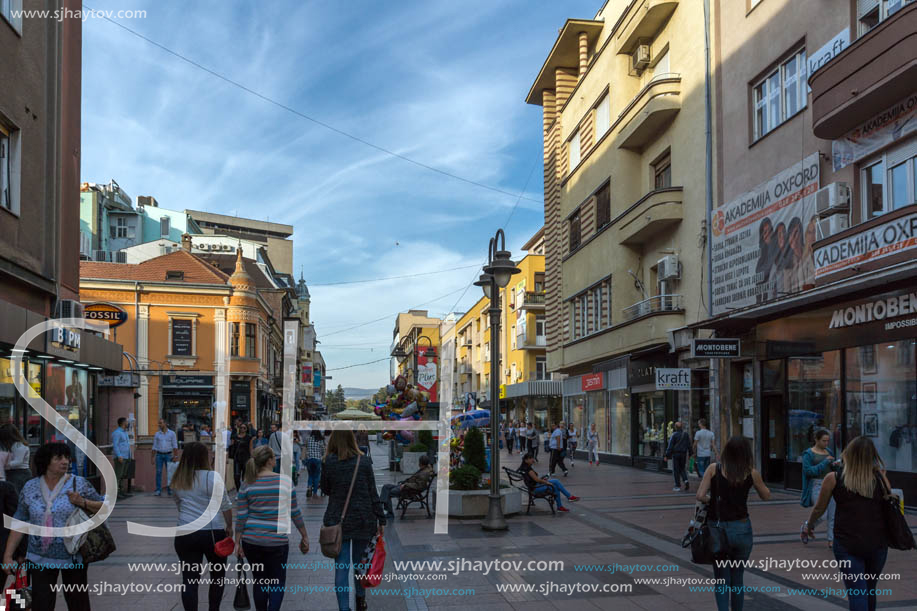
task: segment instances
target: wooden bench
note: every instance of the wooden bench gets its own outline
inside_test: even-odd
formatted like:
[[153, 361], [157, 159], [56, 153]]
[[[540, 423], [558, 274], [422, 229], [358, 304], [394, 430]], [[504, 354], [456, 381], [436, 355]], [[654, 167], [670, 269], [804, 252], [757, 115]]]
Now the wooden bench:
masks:
[[510, 485], [518, 489], [527, 495], [527, 515], [530, 514], [531, 507], [535, 505], [535, 499], [543, 499], [547, 501], [553, 515], [555, 515], [555, 495], [553, 486], [547, 486], [545, 490], [535, 492], [526, 485], [524, 475], [518, 471], [503, 466], [503, 469], [509, 480]]
[[431, 490], [436, 479], [435, 475], [430, 480], [425, 489], [420, 491], [409, 491], [405, 492], [403, 488], [397, 505], [395, 511], [401, 510], [401, 519], [404, 519], [407, 508], [412, 504], [416, 503], [426, 510], [427, 518], [433, 517], [430, 510], [430, 498]]

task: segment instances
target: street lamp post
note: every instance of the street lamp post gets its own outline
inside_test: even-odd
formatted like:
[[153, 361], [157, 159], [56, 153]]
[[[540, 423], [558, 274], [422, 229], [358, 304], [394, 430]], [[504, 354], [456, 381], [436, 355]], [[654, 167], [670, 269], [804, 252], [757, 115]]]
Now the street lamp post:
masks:
[[490, 417], [491, 433], [490, 478], [490, 489], [488, 513], [481, 525], [484, 530], [493, 531], [505, 530], [508, 528], [502, 509], [499, 482], [499, 449], [498, 442], [500, 413], [499, 406], [499, 340], [501, 324], [500, 315], [499, 289], [507, 286], [512, 276], [520, 271], [510, 257], [510, 252], [505, 249], [505, 234], [500, 228], [489, 243], [488, 262], [475, 285], [481, 287], [485, 295], [490, 301], [489, 313], [491, 326], [491, 360], [490, 383], [491, 411]]

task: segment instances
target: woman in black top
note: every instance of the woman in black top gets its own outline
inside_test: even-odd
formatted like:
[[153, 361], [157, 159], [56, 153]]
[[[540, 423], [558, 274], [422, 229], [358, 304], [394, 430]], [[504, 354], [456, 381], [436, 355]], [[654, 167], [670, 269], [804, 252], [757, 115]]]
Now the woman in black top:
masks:
[[876, 579], [867, 580], [862, 578], [863, 574], [876, 576], [881, 573], [887, 558], [887, 535], [882, 513], [883, 491], [878, 483], [879, 477], [890, 490], [890, 485], [885, 475], [884, 465], [871, 439], [861, 436], [852, 440], [843, 451], [841, 458], [842, 464], [840, 473], [831, 472], [824, 477], [820, 495], [805, 526], [808, 536], [814, 537], [814, 524], [825, 512], [831, 499], [836, 503], [833, 550], [837, 560], [851, 563], [841, 567], [845, 585], [848, 592], [848, 603], [851, 610], [876, 610]]
[[[377, 491], [371, 462], [364, 457], [359, 449], [352, 430], [334, 430], [330, 437], [321, 471], [321, 490], [330, 498], [323, 519], [324, 527], [341, 523], [341, 517], [355, 469], [357, 473], [347, 511], [342, 524], [342, 550], [336, 559], [335, 582], [339, 611], [350, 611], [348, 585], [351, 562], [359, 564], [366, 546], [375, 534], [383, 535], [386, 521], [383, 504]], [[363, 611], [367, 609], [364, 589], [354, 575], [353, 586], [356, 597], [356, 611]]]
[[[753, 544], [753, 533], [747, 507], [747, 500], [750, 489], [754, 487], [762, 500], [769, 500], [771, 495], [757, 470], [753, 468], [754, 460], [751, 444], [747, 438], [735, 436], [728, 440], [721, 453], [720, 462], [709, 465], [705, 472], [697, 493], [697, 499], [708, 503], [707, 521], [714, 535], [720, 534], [727, 544], [723, 560], [748, 560]], [[724, 582], [715, 589], [715, 597], [718, 611], [730, 611], [741, 611], [744, 600], [744, 567], [721, 567], [714, 563], [714, 576]]]
[[249, 432], [248, 424], [242, 423], [238, 430], [234, 444], [233, 460], [235, 485], [237, 490], [241, 487], [241, 482], [242, 474], [248, 461], [251, 457], [250, 445], [253, 437]]

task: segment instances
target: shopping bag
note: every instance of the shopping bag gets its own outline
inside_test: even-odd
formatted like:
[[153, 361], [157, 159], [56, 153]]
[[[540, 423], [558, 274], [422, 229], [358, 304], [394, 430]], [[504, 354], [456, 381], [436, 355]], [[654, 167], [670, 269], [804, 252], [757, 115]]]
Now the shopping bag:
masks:
[[6, 589], [5, 602], [5, 609], [12, 610], [32, 609], [32, 590], [29, 584], [27, 573], [22, 571], [21, 567], [17, 567], [13, 583]]
[[[241, 570], [237, 570], [238, 583], [233, 600], [233, 608], [237, 611], [246, 611], [251, 608], [251, 604], [246, 584], [245, 583], [245, 572]], [[241, 559], [239, 561], [241, 564]]]
[[693, 456], [689, 458], [688, 462], [687, 473], [690, 473], [695, 471], [695, 459]]
[[[383, 574], [386, 555], [384, 540], [381, 536], [376, 535], [370, 545], [373, 549], [371, 557], [367, 557], [366, 551], [364, 557], [361, 563], [365, 572], [361, 577], [359, 581], [364, 588], [376, 587], [381, 583]], [[365, 568], [368, 564], [369, 568]]]

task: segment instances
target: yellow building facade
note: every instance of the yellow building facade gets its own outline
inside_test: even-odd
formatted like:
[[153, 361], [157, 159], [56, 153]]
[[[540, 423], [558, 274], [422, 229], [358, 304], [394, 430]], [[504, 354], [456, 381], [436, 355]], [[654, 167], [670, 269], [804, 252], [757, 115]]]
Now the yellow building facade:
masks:
[[404, 376], [411, 385], [430, 394], [430, 401], [439, 404], [441, 387], [441, 344], [440, 331], [441, 319], [429, 316], [427, 310], [410, 310], [397, 315], [393, 333], [391, 373], [393, 379], [398, 375]]

